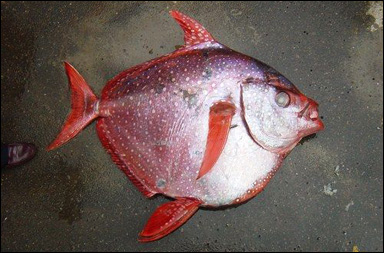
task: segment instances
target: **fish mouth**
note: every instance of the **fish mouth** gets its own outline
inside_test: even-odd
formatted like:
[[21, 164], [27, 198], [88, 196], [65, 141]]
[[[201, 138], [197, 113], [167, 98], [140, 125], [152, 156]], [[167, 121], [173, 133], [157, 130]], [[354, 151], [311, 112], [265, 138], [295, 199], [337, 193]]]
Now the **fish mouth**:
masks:
[[304, 117], [303, 116], [307, 111], [310, 105], [310, 102], [308, 102], [304, 107], [298, 114], [298, 117], [300, 118]]
[[298, 115], [300, 118], [304, 116], [309, 120], [315, 121], [318, 120], [319, 116], [318, 109], [318, 103], [313, 100], [309, 99], [309, 100], [302, 110], [298, 113]]
[[319, 119], [318, 107], [318, 103], [310, 99], [309, 99], [308, 103], [304, 106], [304, 108], [300, 111], [298, 115], [301, 119], [303, 116], [308, 123], [308, 128], [301, 133], [302, 136], [306, 136], [315, 133], [324, 129], [324, 124], [320, 118]]

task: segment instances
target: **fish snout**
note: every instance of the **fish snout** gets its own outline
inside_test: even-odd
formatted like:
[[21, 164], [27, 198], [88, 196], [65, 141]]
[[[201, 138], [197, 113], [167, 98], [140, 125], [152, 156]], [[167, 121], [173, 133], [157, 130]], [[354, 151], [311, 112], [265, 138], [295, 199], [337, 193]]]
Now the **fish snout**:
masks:
[[319, 116], [318, 108], [318, 104], [315, 100], [308, 99], [306, 104], [304, 108], [299, 113], [299, 118], [303, 119], [303, 123], [302, 128], [299, 132], [299, 136], [303, 137], [306, 136], [313, 134], [324, 129], [324, 125]]
[[309, 118], [309, 119], [314, 121], [318, 119], [319, 117], [318, 109], [318, 105], [315, 101], [311, 100], [313, 101], [310, 100], [309, 102], [309, 106], [308, 106], [306, 114], [307, 118]]
[[324, 125], [319, 116], [318, 106], [319, 106], [317, 102], [311, 99], [309, 99], [309, 103], [307, 108], [305, 112], [304, 111], [304, 115], [308, 121], [311, 121], [317, 125], [317, 127], [316, 127], [318, 131], [324, 129]]

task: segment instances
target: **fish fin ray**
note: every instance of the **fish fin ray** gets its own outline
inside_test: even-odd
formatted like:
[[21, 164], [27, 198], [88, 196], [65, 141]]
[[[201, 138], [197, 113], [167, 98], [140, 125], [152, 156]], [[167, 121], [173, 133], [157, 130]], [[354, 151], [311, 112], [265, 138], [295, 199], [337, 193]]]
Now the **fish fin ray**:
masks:
[[210, 110], [209, 119], [209, 128], [206, 146], [205, 152], [202, 164], [200, 168], [198, 176], [196, 180], [200, 179], [202, 177], [211, 170], [219, 158], [225, 146], [228, 136], [231, 125], [231, 121], [234, 114], [235, 114], [236, 108], [233, 104], [229, 102], [225, 102], [221, 101], [212, 106]]
[[68, 78], [69, 84], [71, 91], [71, 112], [66, 121], [61, 131], [54, 141], [47, 147], [47, 151], [52, 150], [62, 145], [67, 142], [74, 137], [84, 128], [96, 118], [99, 116], [97, 108], [98, 99], [84, 79], [78, 72], [74, 67], [67, 62], [65, 62], [65, 67]]
[[176, 11], [170, 11], [170, 15], [176, 20], [183, 30], [184, 32], [184, 36], [185, 46], [189, 46], [197, 44], [211, 41], [215, 41], [215, 40], [209, 32], [199, 23], [195, 20], [180, 12]]
[[138, 189], [145, 197], [149, 198], [155, 195], [156, 193], [149, 190], [147, 188], [133, 173], [121, 158], [113, 145], [113, 143], [109, 141], [103, 131], [104, 118], [101, 118], [97, 123], [97, 132], [100, 140], [103, 145], [107, 151], [111, 156], [113, 161], [120, 169], [120, 170], [124, 172], [129, 179]]
[[139, 236], [139, 242], [147, 242], [154, 241], [160, 239], [174, 231], [186, 222], [198, 209], [202, 201], [192, 198], [179, 198], [174, 201], [166, 203], [157, 208], [150, 218], [142, 231]]

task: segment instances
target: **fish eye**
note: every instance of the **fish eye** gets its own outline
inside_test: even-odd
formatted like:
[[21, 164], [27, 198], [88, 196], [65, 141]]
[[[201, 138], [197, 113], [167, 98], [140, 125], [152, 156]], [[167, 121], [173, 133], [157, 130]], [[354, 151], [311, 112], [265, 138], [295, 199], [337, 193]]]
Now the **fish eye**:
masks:
[[289, 94], [283, 91], [282, 91], [278, 93], [277, 92], [275, 99], [276, 104], [280, 107], [286, 108], [285, 107], [289, 106], [290, 102], [290, 98]]

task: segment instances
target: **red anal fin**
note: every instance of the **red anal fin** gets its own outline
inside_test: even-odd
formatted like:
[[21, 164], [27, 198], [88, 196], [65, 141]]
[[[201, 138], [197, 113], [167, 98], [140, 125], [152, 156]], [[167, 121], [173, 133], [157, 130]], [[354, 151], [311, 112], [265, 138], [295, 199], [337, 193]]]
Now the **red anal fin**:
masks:
[[214, 41], [216, 41], [214, 39], [208, 31], [199, 23], [193, 19], [184, 14], [177, 11], [169, 11], [172, 16], [179, 24], [183, 30], [185, 34], [184, 35], [185, 45], [188, 46], [205, 42]]
[[139, 238], [139, 242], [148, 242], [157, 240], [162, 238], [169, 234], [178, 228], [183, 224], [197, 211], [199, 206], [201, 203], [199, 200], [191, 198], [181, 198], [174, 201], [166, 203], [157, 208], [153, 214], [148, 221], [142, 232], [140, 233]]
[[219, 102], [211, 107], [209, 117], [209, 129], [206, 146], [205, 152], [203, 160], [197, 179], [201, 178], [203, 176], [210, 171], [217, 161], [221, 154], [225, 146], [228, 136], [229, 131], [231, 126], [231, 121], [234, 114], [235, 114], [236, 108], [232, 103], [228, 102]]

